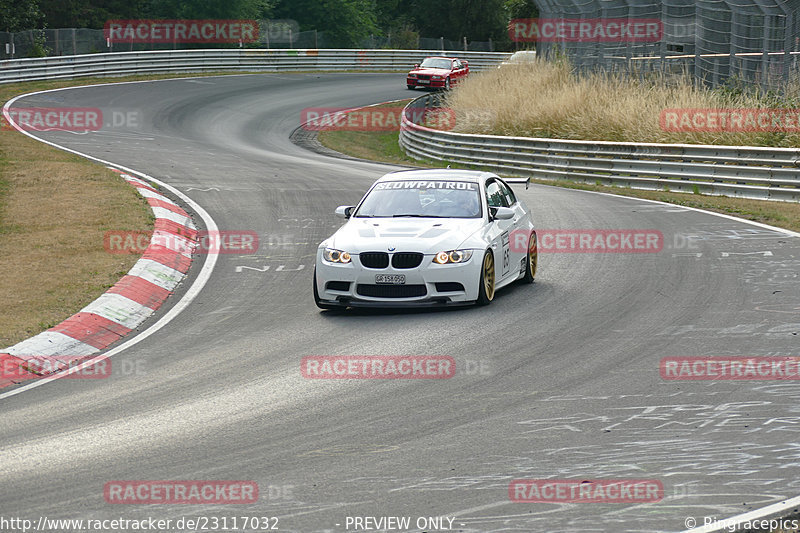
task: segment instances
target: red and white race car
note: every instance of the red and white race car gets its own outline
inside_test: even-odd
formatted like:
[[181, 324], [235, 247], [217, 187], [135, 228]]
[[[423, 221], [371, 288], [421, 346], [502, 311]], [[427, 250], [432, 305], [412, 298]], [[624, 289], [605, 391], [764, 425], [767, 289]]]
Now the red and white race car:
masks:
[[444, 57], [434, 56], [425, 58], [423, 62], [414, 66], [407, 76], [407, 89], [414, 89], [417, 87], [427, 87], [449, 89], [451, 85], [457, 83], [468, 76], [469, 72], [469, 68], [468, 61], [452, 57]]

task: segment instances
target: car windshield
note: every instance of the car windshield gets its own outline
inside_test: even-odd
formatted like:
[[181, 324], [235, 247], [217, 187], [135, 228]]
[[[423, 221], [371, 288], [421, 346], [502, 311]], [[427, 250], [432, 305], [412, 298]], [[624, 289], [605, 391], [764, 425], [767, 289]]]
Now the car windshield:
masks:
[[447, 59], [435, 58], [426, 58], [420, 65], [421, 68], [428, 68], [451, 69], [451, 61]]
[[382, 217], [467, 218], [478, 218], [482, 216], [478, 183], [436, 180], [432, 181], [408, 181], [390, 181], [378, 183], [368, 194], [353, 216], [357, 218]]

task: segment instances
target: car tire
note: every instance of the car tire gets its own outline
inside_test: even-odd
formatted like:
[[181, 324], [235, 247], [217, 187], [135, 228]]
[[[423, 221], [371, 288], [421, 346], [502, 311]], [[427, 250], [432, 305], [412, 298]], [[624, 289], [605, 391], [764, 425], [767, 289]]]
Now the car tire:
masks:
[[451, 81], [449, 77], [445, 79], [444, 88], [444, 90], [450, 90], [451, 85]]
[[410, 90], [414, 90], [416, 86], [414, 85], [407, 85], [407, 89]]
[[535, 278], [538, 265], [538, 245], [536, 231], [532, 231], [528, 246], [528, 250], [526, 256], [525, 274], [522, 278], [523, 283], [533, 283]]
[[315, 268], [313, 279], [313, 291], [315, 303], [317, 307], [324, 310], [328, 310], [341, 309], [341, 306], [338, 305], [325, 303], [320, 300], [318, 291], [317, 287], [316, 270]]
[[484, 253], [479, 281], [479, 287], [478, 298], [475, 303], [480, 306], [484, 306], [490, 304], [494, 297], [496, 280], [495, 275], [495, 266], [493, 254], [490, 249]]

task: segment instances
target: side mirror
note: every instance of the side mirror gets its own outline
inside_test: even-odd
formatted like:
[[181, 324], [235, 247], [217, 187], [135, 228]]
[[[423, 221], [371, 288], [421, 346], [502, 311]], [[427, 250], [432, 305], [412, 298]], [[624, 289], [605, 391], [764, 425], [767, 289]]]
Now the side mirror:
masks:
[[353, 210], [354, 206], [338, 206], [335, 211], [335, 215], [341, 218], [350, 218], [352, 210]]
[[494, 219], [501, 220], [508, 220], [513, 218], [515, 214], [514, 210], [512, 208], [504, 207], [491, 207], [490, 211], [493, 221]]
[[419, 68], [419, 63], [413, 65], [415, 66], [412, 68], [417, 69]]

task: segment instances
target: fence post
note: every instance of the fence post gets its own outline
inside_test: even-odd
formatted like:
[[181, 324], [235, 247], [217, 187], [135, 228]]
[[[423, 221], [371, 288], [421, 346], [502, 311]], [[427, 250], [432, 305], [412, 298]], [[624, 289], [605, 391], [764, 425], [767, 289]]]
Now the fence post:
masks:
[[463, 38], [463, 43], [464, 51], [467, 51], [468, 49], [467, 43], [467, 39], [465, 35]]
[[59, 30], [60, 29], [55, 29], [55, 55], [57, 56], [61, 55], [60, 52]]
[[73, 55], [77, 55], [76, 33], [76, 28], [72, 28], [72, 35], [73, 51]]
[[[732, 78], [738, 76], [743, 79], [746, 77], [748, 61], [747, 56], [742, 56], [740, 59], [736, 54], [737, 41], [735, 38], [735, 34], [732, 33], [730, 41], [730, 54], [727, 77]], [[737, 11], [732, 9], [731, 14], [731, 31], [733, 31], [738, 22]], [[715, 64], [715, 74], [714, 87], [716, 88], [718, 84], [716, 79], [717, 73]]]
[[790, 52], [791, 48], [791, 34], [789, 29], [793, 27], [794, 18], [793, 13], [790, 12], [785, 19], [784, 57], [783, 72], [784, 80], [784, 94], [787, 89], [790, 78], [789, 72], [791, 65], [791, 56]]
[[767, 89], [770, 83], [769, 68], [769, 57], [768, 53], [769, 41], [769, 36], [771, 28], [771, 16], [764, 16], [763, 42], [762, 65], [762, 88]]
[[492, 52], [493, 52], [493, 43], [491, 37], [489, 37], [489, 51]]
[[289, 48], [293, 48], [293, 37], [291, 28], [289, 28], [289, 44], [290, 44]]
[[314, 29], [314, 48], [317, 49], [318, 47], [318, 40], [317, 31], [318, 30]]

